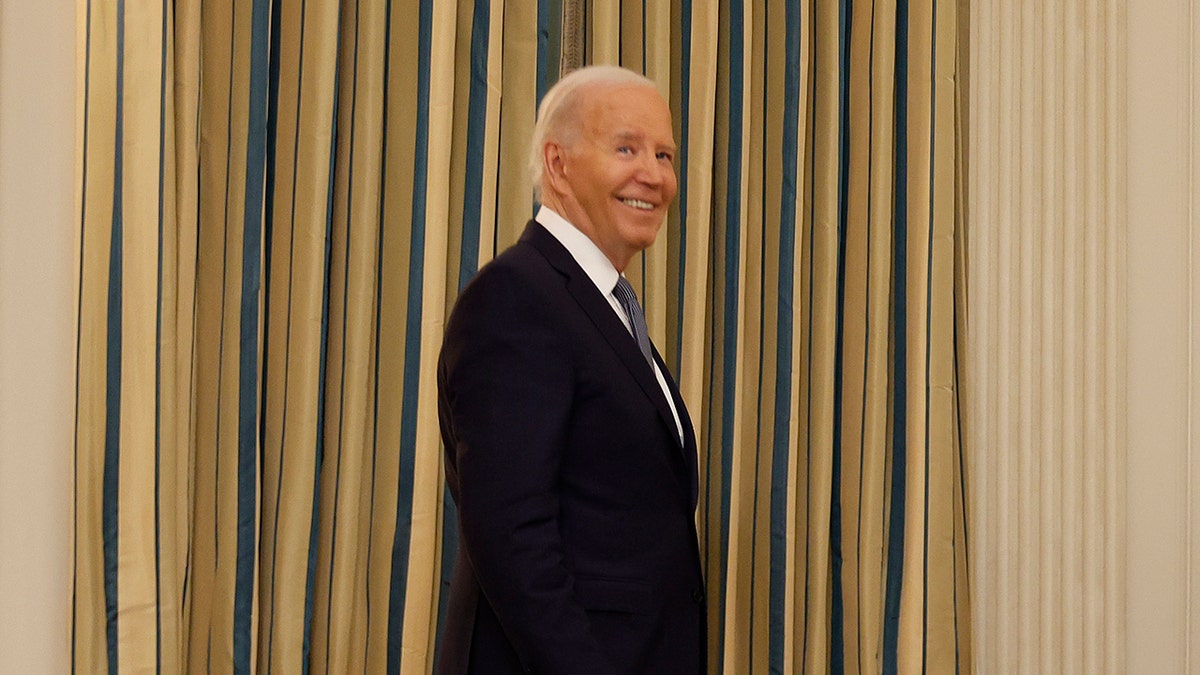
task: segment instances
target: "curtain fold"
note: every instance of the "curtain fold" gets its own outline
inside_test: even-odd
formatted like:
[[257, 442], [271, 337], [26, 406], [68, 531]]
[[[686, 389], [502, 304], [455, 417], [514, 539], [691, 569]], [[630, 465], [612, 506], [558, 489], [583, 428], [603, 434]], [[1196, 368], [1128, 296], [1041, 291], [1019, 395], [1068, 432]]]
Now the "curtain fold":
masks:
[[477, 268], [514, 241], [534, 209], [526, 167], [536, 105], [542, 93], [572, 61], [620, 64], [655, 78], [675, 113], [680, 192], [656, 244], [631, 264], [629, 275], [645, 305], [650, 332], [677, 377], [700, 435], [701, 499], [698, 515], [710, 610], [710, 661], [712, 672], [942, 672], [971, 669], [960, 375], [965, 366], [964, 0], [720, 0], [499, 0], [174, 2], [159, 6], [80, 0], [79, 319], [76, 439], [73, 666], [76, 671], [428, 672], [432, 667], [450, 566], [458, 547], [454, 508], [443, 487], [433, 374], [445, 316]]

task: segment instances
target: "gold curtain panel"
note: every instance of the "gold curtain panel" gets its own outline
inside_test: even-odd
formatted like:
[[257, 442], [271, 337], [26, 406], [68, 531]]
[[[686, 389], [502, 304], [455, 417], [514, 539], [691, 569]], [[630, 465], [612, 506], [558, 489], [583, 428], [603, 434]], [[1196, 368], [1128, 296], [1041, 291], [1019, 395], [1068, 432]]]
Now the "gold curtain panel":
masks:
[[965, 367], [964, 24], [965, 0], [909, 2], [606, 0], [355, 2], [182, 2], [151, 6], [79, 0], [79, 324], [76, 440], [73, 665], [76, 671], [255, 672], [429, 672], [434, 662], [443, 588], [457, 545], [454, 506], [444, 495], [433, 376], [445, 318], [459, 290], [480, 266], [513, 241], [534, 209], [525, 165], [537, 101], [558, 74], [583, 63], [618, 63], [656, 79], [675, 112], [680, 193], [657, 243], [629, 267], [650, 328], [694, 413], [701, 449], [700, 527], [709, 595], [712, 672], [947, 672], [971, 669], [960, 376]]

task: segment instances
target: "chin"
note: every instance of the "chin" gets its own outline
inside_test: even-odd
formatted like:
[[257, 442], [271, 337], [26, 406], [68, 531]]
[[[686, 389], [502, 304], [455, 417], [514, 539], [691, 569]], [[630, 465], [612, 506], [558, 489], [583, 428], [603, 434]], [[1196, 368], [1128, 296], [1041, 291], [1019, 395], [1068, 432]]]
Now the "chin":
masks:
[[639, 250], [647, 248], [653, 244], [661, 227], [661, 222], [651, 226], [645, 226], [645, 225], [629, 228], [628, 235], [624, 238], [627, 243]]

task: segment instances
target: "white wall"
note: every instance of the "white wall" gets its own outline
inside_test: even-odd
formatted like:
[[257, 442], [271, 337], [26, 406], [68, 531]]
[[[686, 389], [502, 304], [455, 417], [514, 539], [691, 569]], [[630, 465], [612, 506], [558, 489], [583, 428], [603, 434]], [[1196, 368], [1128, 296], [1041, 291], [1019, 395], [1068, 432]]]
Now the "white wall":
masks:
[[73, 324], [75, 3], [65, 0], [0, 0], [0, 673], [67, 673], [70, 665], [70, 595], [74, 328]]
[[973, 0], [971, 47], [971, 279], [970, 421], [973, 607], [977, 671], [985, 673], [1200, 673], [1200, 0]]
[[1127, 596], [1127, 665], [1129, 673], [1200, 673], [1200, 645], [1189, 637], [1189, 621], [1200, 598], [1200, 588], [1192, 588], [1188, 580], [1197, 564], [1190, 555], [1198, 534], [1189, 516], [1189, 501], [1200, 497], [1200, 486], [1191, 457], [1200, 438], [1192, 428], [1200, 417], [1188, 401], [1200, 382], [1188, 355], [1200, 355], [1200, 312], [1191, 285], [1200, 267], [1194, 199], [1197, 137], [1191, 88], [1200, 86], [1192, 15], [1200, 11], [1197, 0], [1140, 0], [1128, 3], [1128, 329]]

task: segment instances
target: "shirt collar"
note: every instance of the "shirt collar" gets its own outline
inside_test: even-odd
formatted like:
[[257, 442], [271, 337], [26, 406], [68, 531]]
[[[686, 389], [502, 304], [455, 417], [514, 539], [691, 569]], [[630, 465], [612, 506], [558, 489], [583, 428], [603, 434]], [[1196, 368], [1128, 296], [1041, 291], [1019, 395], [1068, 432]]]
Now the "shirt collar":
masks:
[[620, 275], [607, 257], [590, 238], [567, 220], [548, 206], [542, 205], [534, 218], [545, 228], [565, 247], [603, 295], [610, 295]]

